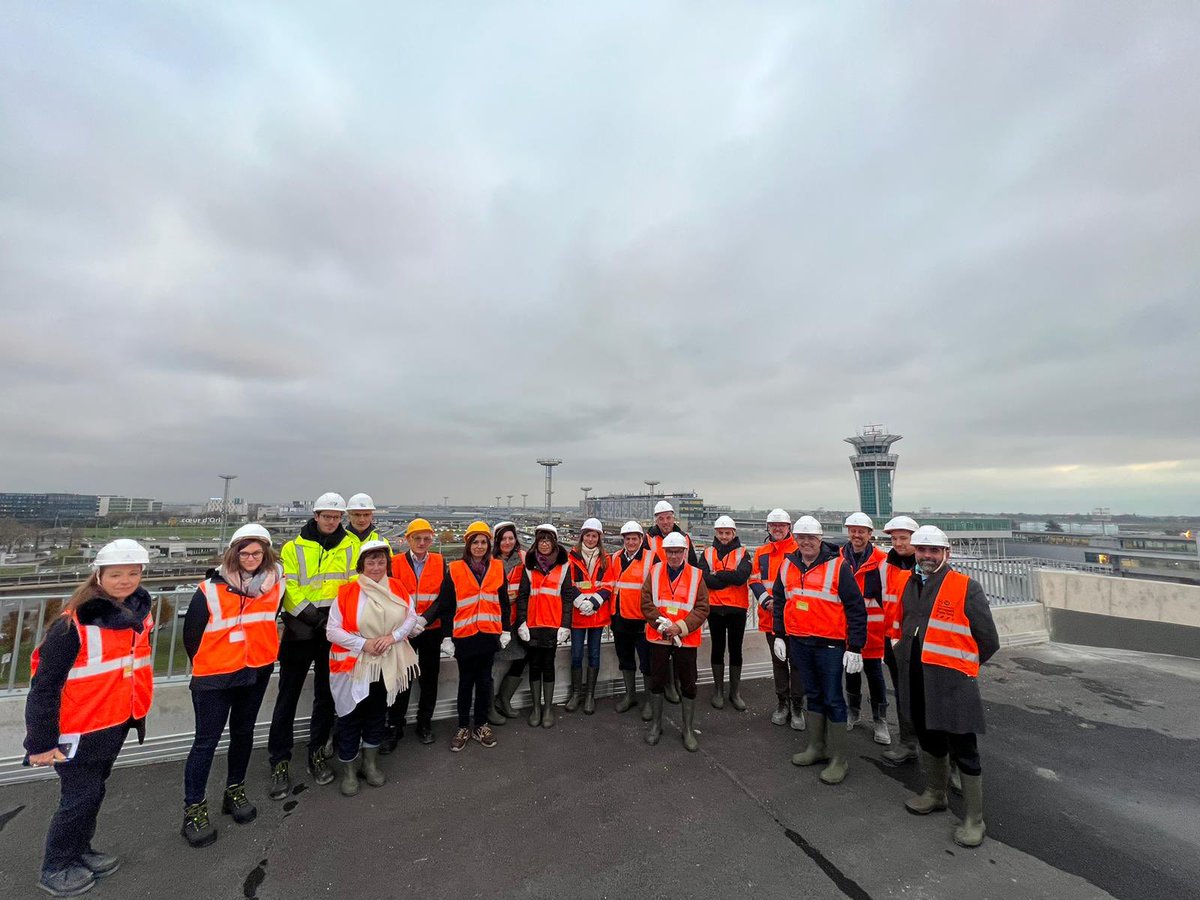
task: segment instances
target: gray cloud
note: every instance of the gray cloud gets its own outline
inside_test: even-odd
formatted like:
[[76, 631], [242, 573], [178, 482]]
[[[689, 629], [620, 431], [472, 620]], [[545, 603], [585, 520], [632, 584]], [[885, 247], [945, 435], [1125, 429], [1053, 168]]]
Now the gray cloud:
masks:
[[637, 487], [648, 476], [735, 505], [852, 506], [846, 434], [871, 421], [903, 433], [896, 503], [947, 509], [1126, 509], [1193, 513], [1200, 504], [1196, 293], [1200, 282], [1200, 102], [1184, 87], [1199, 82], [1200, 14], [1185, 4], [1063, 4], [1025, 8], [930, 6], [915, 9], [596, 5], [412, 12], [381, 4], [370, 16], [292, 4], [239, 7], [29, 7], [0, 36], [0, 292], [4, 488], [114, 491], [192, 499], [213, 492], [216, 471], [237, 471], [246, 496], [273, 500], [366, 488], [382, 499], [478, 501], [542, 489], [536, 455], [561, 455], [559, 498]]

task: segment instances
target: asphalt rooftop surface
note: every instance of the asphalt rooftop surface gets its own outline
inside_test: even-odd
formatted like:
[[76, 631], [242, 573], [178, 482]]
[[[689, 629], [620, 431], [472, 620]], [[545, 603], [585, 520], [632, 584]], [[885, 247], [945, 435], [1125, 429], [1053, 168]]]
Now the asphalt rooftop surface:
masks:
[[[531, 729], [520, 718], [497, 730], [499, 745], [490, 751], [473, 742], [460, 754], [449, 753], [450, 722], [435, 722], [436, 744], [421, 747], [410, 733], [384, 765], [389, 783], [350, 799], [312, 784], [301, 768], [291, 797], [279, 803], [266, 799], [266, 752], [256, 749], [248, 788], [260, 817], [244, 827], [214, 812], [221, 836], [212, 847], [193, 851], [180, 836], [182, 762], [115, 770], [94, 843], [122, 857], [122, 870], [98, 884], [89, 897], [205, 898], [438, 897], [626, 897], [993, 898], [1198, 897], [1200, 888], [1200, 660], [1050, 644], [1002, 651], [982, 675], [990, 729], [982, 741], [988, 840], [976, 851], [956, 847], [949, 836], [962, 807], [920, 819], [904, 812], [903, 799], [920, 785], [917, 767], [881, 767], [869, 730], [855, 730], [850, 778], [839, 787], [821, 785], [817, 768], [798, 769], [788, 762], [806, 736], [769, 723], [773, 697], [768, 680], [744, 685], [750, 711], [712, 710], [704, 685], [697, 705], [701, 752], [689, 755], [679, 743], [679, 708], [668, 705], [666, 735], [657, 747], [647, 746], [637, 711], [616, 716], [611, 698], [592, 716], [561, 714], [554, 730]], [[45, 830], [57, 800], [57, 781], [0, 787], [0, 898], [33, 897]], [[217, 758], [208, 794], [219, 810], [225, 760]]]

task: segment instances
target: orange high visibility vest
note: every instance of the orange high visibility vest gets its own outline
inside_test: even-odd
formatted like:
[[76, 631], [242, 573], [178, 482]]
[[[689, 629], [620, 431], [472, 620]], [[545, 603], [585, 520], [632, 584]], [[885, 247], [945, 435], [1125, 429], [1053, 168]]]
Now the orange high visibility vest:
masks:
[[[749, 608], [749, 583], [743, 585], [709, 590], [710, 605], [735, 607], [744, 610]], [[736, 570], [746, 554], [745, 547], [740, 547], [720, 558], [717, 557], [715, 548], [711, 546], [704, 551], [704, 557], [711, 573]]]
[[[343, 630], [353, 634], [359, 633], [358, 614], [361, 588], [357, 580], [341, 585], [335, 602], [338, 606], [342, 617]], [[352, 673], [360, 652], [331, 642], [329, 669], [331, 676]], [[411, 593], [400, 579], [389, 577], [386, 584], [391, 593], [411, 604], [412, 600]]]
[[457, 560], [449, 564], [449, 573], [454, 585], [456, 596], [456, 608], [453, 624], [453, 638], [466, 638], [479, 633], [499, 635], [503, 629], [499, 592], [506, 582], [502, 564], [499, 560], [492, 559], [480, 583], [465, 560]]
[[[429, 552], [418, 583], [418, 580], [406, 553], [393, 555], [391, 567], [391, 576], [401, 582], [407, 594], [415, 598], [417, 605], [417, 615], [423, 616], [438, 597], [441, 591], [445, 573], [445, 563], [441, 554]], [[441, 627], [440, 619], [427, 623], [426, 631], [432, 631]]]
[[976, 677], [980, 666], [978, 646], [971, 632], [970, 624], [965, 612], [965, 601], [970, 580], [968, 576], [954, 571], [948, 571], [945, 576], [934, 599], [924, 638], [921, 659], [922, 663], [936, 665], [957, 670], [970, 677]]
[[[785, 541], [769, 542], [757, 548], [752, 566], [752, 573], [748, 584], [753, 585], [758, 584], [763, 586], [769, 598], [781, 565], [786, 555], [797, 551], [798, 547], [793, 536], [789, 536]], [[762, 633], [773, 634], [773, 600], [767, 608], [758, 607], [758, 628]]]
[[888, 564], [886, 559], [880, 563], [879, 569], [883, 595], [883, 607], [885, 622], [885, 636], [890, 639], [898, 639], [902, 636], [901, 627], [903, 616], [901, 598], [912, 571]]
[[838, 593], [842, 558], [838, 556], [803, 573], [790, 559], [785, 559], [780, 568], [779, 577], [782, 581], [785, 593], [784, 624], [786, 633], [790, 636], [803, 637], [810, 636], [846, 641], [846, 622], [844, 610]]
[[[887, 626], [885, 610], [881, 602], [871, 598], [867, 598], [865, 592], [865, 578], [868, 573], [879, 568], [886, 559], [886, 553], [877, 547], [872, 547], [872, 552], [868, 558], [854, 573], [855, 580], [864, 598], [867, 618], [867, 639], [862, 651], [863, 658], [882, 659], [884, 652], [884, 642]], [[880, 580], [883, 585], [884, 575], [881, 571]], [[846, 559], [845, 555], [840, 553], [839, 558]]]
[[634, 621], [644, 620], [641, 608], [641, 589], [648, 574], [649, 568], [656, 559], [649, 550], [644, 550], [639, 556], [625, 565], [623, 551], [611, 557], [606, 579], [613, 592], [613, 606], [616, 613], [623, 618]]
[[[571, 551], [569, 555], [569, 563], [571, 567], [573, 582], [582, 594], [592, 594], [609, 587], [606, 580], [607, 566], [601, 566], [599, 558], [591, 573], [586, 569], [583, 559]], [[606, 601], [593, 615], [585, 615], [577, 607], [572, 610], [572, 628], [586, 628], [603, 627], [611, 624], [612, 617], [611, 604]]]
[[[667, 563], [656, 562], [651, 569], [650, 580], [653, 602], [660, 614], [674, 622], [681, 622], [693, 610], [699, 587], [703, 576], [699, 568], [685, 563], [679, 576], [673, 583], [670, 578]], [[698, 647], [702, 639], [702, 629], [698, 628], [681, 638], [682, 645], [688, 647]], [[671, 640], [661, 635], [653, 625], [648, 623], [646, 629], [647, 641], [660, 644], [669, 644]]]
[[[650, 535], [646, 535], [646, 540], [648, 543], [651, 553], [655, 556], [657, 561], [666, 562], [665, 552], [661, 546], [665, 536]], [[693, 551], [693, 543], [690, 535], [681, 532], [687, 541], [687, 550]], [[667, 532], [669, 534], [674, 532]]]
[[[150, 635], [154, 625], [153, 617], [147, 613], [141, 634], [127, 628], [111, 629], [93, 625], [83, 626], [73, 613], [70, 618], [80, 638], [80, 649], [62, 689], [59, 718], [60, 734], [82, 735], [122, 724], [131, 719], [140, 719], [148, 714], [153, 695], [153, 660]], [[31, 675], [37, 675], [40, 647], [34, 650], [31, 661]]]
[[507, 590], [509, 601], [509, 621], [505, 624], [508, 629], [514, 627], [517, 613], [516, 602], [523, 576], [526, 555], [524, 550], [516, 549], [520, 562], [510, 570], [507, 576]]
[[244, 668], [256, 668], [273, 664], [277, 658], [280, 643], [276, 617], [283, 589], [282, 580], [261, 596], [252, 598], [237, 594], [224, 583], [217, 584], [210, 579], [202, 582], [199, 587], [208, 604], [209, 617], [200, 646], [192, 662], [192, 675], [203, 676], [233, 673]]
[[569, 627], [569, 623], [563, 622], [562, 607], [562, 590], [567, 568], [566, 564], [560, 564], [553, 567], [548, 574], [543, 574], [538, 566], [527, 569], [530, 579], [530, 593], [528, 602], [526, 623], [529, 628], [550, 628]]

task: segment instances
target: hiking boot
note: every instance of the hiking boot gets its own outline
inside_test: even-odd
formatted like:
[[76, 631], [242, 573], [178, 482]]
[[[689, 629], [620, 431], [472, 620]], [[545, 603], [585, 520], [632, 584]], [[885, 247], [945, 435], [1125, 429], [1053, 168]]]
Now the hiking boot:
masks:
[[791, 762], [797, 766], [810, 766], [827, 760], [826, 747], [827, 720], [824, 715], [813, 714], [811, 718], [811, 726], [808, 730], [809, 742], [805, 750], [793, 755]]
[[689, 752], [698, 752], [699, 746], [694, 730], [695, 700], [681, 696], [682, 738], [683, 747]]
[[185, 808], [185, 817], [180, 833], [192, 847], [197, 848], [208, 846], [217, 839], [217, 832], [210, 820], [206, 799]]
[[651, 745], [655, 745], [660, 741], [662, 734], [662, 716], [663, 712], [664, 694], [650, 694], [650, 703], [652, 711], [652, 716], [649, 729], [645, 737], [646, 742]]
[[712, 665], [711, 669], [714, 681], [714, 691], [710, 702], [713, 708], [718, 709], [723, 709], [725, 705], [724, 692], [724, 666], [720, 665]]
[[947, 757], [938, 757], [923, 752], [921, 756], [925, 777], [925, 787], [922, 793], [909, 798], [905, 802], [906, 810], [915, 815], [925, 815], [947, 809], [948, 803], [947, 790], [949, 771], [949, 762]]
[[274, 764], [271, 773], [271, 782], [268, 797], [273, 800], [281, 800], [287, 797], [291, 790], [291, 784], [289, 770], [289, 762], [285, 760]]
[[42, 871], [38, 884], [39, 888], [56, 897], [70, 897], [80, 895], [90, 890], [95, 884], [95, 878], [92, 872], [82, 865], [73, 864], [59, 870], [51, 872]]
[[791, 730], [798, 731], [804, 731], [806, 728], [806, 718], [802, 700], [792, 700], [790, 704], [790, 713], [788, 721]]
[[777, 707], [771, 716], [771, 721], [773, 725], [781, 726], [788, 724], [790, 716], [789, 705], [788, 700], [782, 696], [777, 696]]
[[356, 754], [354, 758], [348, 761], [338, 760], [343, 772], [339, 786], [340, 793], [344, 796], [349, 797], [355, 796], [359, 793], [360, 787], [358, 776], [358, 768], [360, 756]]
[[535, 680], [530, 678], [530, 688], [532, 700], [532, 708], [528, 720], [529, 727], [539, 727], [542, 722], [542, 705], [543, 697], [541, 680]]
[[94, 850], [90, 848], [81, 854], [81, 863], [97, 878], [103, 878], [116, 872], [120, 865], [119, 859], [113, 855]]
[[621, 670], [621, 675], [624, 687], [624, 694], [615, 707], [617, 713], [623, 713], [628, 711], [636, 705], [636, 677], [634, 672]]
[[973, 776], [961, 774], [962, 792], [964, 800], [965, 814], [962, 824], [954, 829], [953, 841], [960, 846], [968, 848], [978, 847], [983, 842], [986, 832], [986, 827], [983, 816], [982, 775]]
[[835, 727], [827, 728], [827, 741], [826, 750], [830, 757], [828, 765], [821, 772], [819, 778], [822, 783], [830, 785], [840, 784], [847, 776], [849, 763], [846, 748], [848, 737], [848, 731]]
[[459, 752], [464, 749], [470, 739], [471, 734], [469, 728], [465, 727], [459, 727], [452, 738], [450, 748], [452, 752]]
[[521, 680], [520, 676], [511, 676], [504, 676], [496, 696], [496, 707], [505, 718], [516, 718], [520, 715], [512, 705], [512, 699], [520, 685]]
[[386, 777], [378, 765], [379, 748], [370, 748], [364, 747], [362, 753], [362, 774], [368, 785], [375, 787], [380, 787], [386, 783]]
[[741, 666], [730, 666], [729, 671], [729, 693], [728, 698], [731, 706], [739, 712], [744, 711], [748, 708], [747, 705], [740, 695]]
[[324, 746], [309, 751], [307, 770], [317, 785], [322, 786], [332, 783], [335, 779], [335, 774], [332, 769]]
[[586, 715], [593, 715], [596, 709], [595, 700], [595, 696], [596, 684], [598, 679], [599, 667], [589, 667], [586, 674], [584, 686], [584, 691], [583, 710]]
[[542, 719], [541, 723], [543, 728], [549, 728], [554, 727], [556, 719], [554, 711], [553, 702], [555, 683], [553, 680], [542, 680]]
[[245, 824], [254, 820], [257, 815], [257, 808], [247, 799], [244, 783], [235, 785], [227, 786], [224, 792], [222, 803], [222, 813], [231, 815], [236, 824]]
[[569, 713], [577, 710], [582, 702], [583, 697], [582, 686], [582, 668], [576, 668], [572, 667], [570, 671], [570, 684], [568, 697], [563, 707], [564, 711]]
[[473, 730], [470, 737], [486, 748], [493, 748], [498, 744], [494, 734], [488, 725], [483, 725]]

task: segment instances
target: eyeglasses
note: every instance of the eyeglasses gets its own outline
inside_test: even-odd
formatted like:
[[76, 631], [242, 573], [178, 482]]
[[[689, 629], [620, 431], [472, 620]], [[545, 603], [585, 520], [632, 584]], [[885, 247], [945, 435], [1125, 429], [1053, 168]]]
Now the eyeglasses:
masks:
[[262, 558], [265, 553], [261, 550], [255, 550], [253, 551], [239, 551], [237, 555], [241, 558]]

